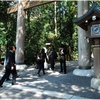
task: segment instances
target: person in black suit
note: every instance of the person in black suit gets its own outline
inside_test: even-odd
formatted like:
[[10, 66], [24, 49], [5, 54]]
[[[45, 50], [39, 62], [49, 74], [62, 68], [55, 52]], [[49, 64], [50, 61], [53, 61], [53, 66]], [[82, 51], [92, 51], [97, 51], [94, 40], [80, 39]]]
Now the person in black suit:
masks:
[[63, 45], [62, 47], [61, 45], [60, 53], [59, 51], [60, 59], [60, 68], [61, 68], [60, 72], [63, 72], [63, 70], [65, 75], [66, 73], [66, 59], [65, 55], [66, 57], [66, 52]]
[[55, 61], [57, 58], [57, 54], [54, 47], [52, 47], [50, 53], [49, 54], [49, 58], [51, 69], [54, 70]]
[[13, 77], [12, 78], [12, 85], [16, 85], [16, 67], [15, 69], [16, 66], [14, 56], [15, 48], [16, 47], [12, 46], [8, 49], [10, 49], [8, 53], [6, 55], [6, 62], [5, 69], [6, 67], [5, 73], [1, 79], [0, 82], [0, 86], [1, 88], [4, 82], [6, 78], [7, 80], [7, 78], [10, 74], [11, 72]]
[[[15, 65], [14, 72], [16, 73], [16, 77], [17, 79], [20, 75], [17, 74], [16, 66]], [[13, 59], [15, 64], [16, 64], [15, 59], [15, 50], [13, 53]], [[6, 80], [7, 81], [12, 80], [8, 77], [10, 77], [10, 72]], [[16, 47], [15, 48], [16, 50]], [[6, 67], [6, 66], [5, 65], [5, 67]]]

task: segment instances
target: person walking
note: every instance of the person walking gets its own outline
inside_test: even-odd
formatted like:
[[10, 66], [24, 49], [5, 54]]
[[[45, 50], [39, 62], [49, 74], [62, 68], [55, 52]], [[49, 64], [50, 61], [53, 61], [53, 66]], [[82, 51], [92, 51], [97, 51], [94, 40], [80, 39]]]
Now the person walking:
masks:
[[65, 75], [66, 73], [66, 59], [65, 55], [66, 57], [66, 52], [63, 45], [62, 47], [61, 45], [60, 53], [59, 51], [60, 59], [60, 70], [61, 68], [60, 72], [63, 72], [63, 70]]
[[44, 68], [44, 64], [46, 56], [45, 51], [43, 48], [41, 54], [40, 52], [37, 60], [37, 63], [39, 68], [38, 72], [38, 76], [40, 76], [40, 72], [42, 69], [44, 75], [45, 73]]
[[[16, 74], [16, 78], [17, 78], [21, 75], [18, 75], [16, 68], [16, 67], [15, 65], [14, 71]], [[13, 59], [15, 64], [16, 64], [15, 59], [15, 50], [13, 53]], [[6, 79], [6, 81], [12, 80], [8, 77], [10, 77], [10, 72], [8, 76]], [[5, 62], [6, 64], [6, 56], [5, 58]], [[5, 64], [3, 65], [6, 67]], [[16, 46], [15, 49], [16, 51]]]
[[0, 87], [4, 87], [2, 86], [5, 80], [6, 79], [7, 79], [11, 72], [12, 74], [12, 85], [17, 85], [16, 80], [16, 68], [15, 70], [16, 65], [14, 60], [16, 60], [12, 57], [14, 57], [13, 52], [15, 52], [15, 50], [16, 50], [14, 46], [11, 46], [9, 49], [9, 51], [6, 55], [6, 62], [5, 69], [6, 67], [5, 72], [5, 73], [1, 79], [0, 82]]

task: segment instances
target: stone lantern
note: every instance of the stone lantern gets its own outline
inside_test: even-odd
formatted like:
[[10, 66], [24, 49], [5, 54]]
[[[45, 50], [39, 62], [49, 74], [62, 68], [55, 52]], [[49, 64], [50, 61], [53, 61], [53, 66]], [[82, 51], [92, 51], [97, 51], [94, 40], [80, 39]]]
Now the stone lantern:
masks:
[[91, 80], [91, 87], [98, 89], [100, 85], [100, 7], [95, 3], [91, 6], [93, 7], [90, 7], [87, 13], [86, 13], [82, 16], [77, 19], [74, 20], [75, 25], [76, 24], [83, 29], [88, 32], [87, 35], [88, 33], [88, 37], [82, 37], [85, 38], [89, 41], [91, 45], [94, 45], [93, 51], [94, 53], [94, 76]]

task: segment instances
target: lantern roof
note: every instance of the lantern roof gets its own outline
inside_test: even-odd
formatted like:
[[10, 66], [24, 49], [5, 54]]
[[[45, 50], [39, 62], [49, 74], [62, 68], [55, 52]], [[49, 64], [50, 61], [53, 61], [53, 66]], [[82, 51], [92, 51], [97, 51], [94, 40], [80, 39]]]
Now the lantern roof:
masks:
[[100, 20], [100, 7], [95, 3], [93, 3], [93, 4], [89, 9], [87, 12], [88, 13], [86, 13], [82, 16], [74, 20], [73, 21], [73, 22], [83, 29], [87, 31], [88, 30], [88, 26], [91, 22], [95, 21]]

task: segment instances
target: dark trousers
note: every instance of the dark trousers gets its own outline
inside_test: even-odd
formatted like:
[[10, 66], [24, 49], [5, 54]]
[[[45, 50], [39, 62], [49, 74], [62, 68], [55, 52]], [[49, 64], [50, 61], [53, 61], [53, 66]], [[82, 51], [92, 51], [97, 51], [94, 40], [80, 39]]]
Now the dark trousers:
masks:
[[[16, 66], [13, 71], [14, 73], [14, 75], [15, 73], [17, 78], [17, 75]], [[7, 77], [6, 80], [10, 80], [9, 79], [11, 72], [10, 72]]]
[[39, 68], [38, 73], [39, 75], [41, 70], [43, 71], [43, 74], [45, 74], [44, 67], [44, 63], [42, 64], [37, 64], [38, 68]]
[[53, 59], [50, 60], [51, 69], [54, 70], [54, 67], [55, 63]]
[[15, 84], [16, 82], [16, 74], [15, 70], [13, 70], [6, 68], [5, 74], [3, 76], [0, 81], [0, 85], [1, 87], [4, 82], [6, 78], [7, 80], [7, 78], [10, 74], [11, 72], [12, 76], [12, 84]]
[[62, 73], [64, 69], [64, 73], [66, 74], [66, 63], [65, 59], [63, 60], [64, 59], [60, 59], [60, 63], [61, 71]]

